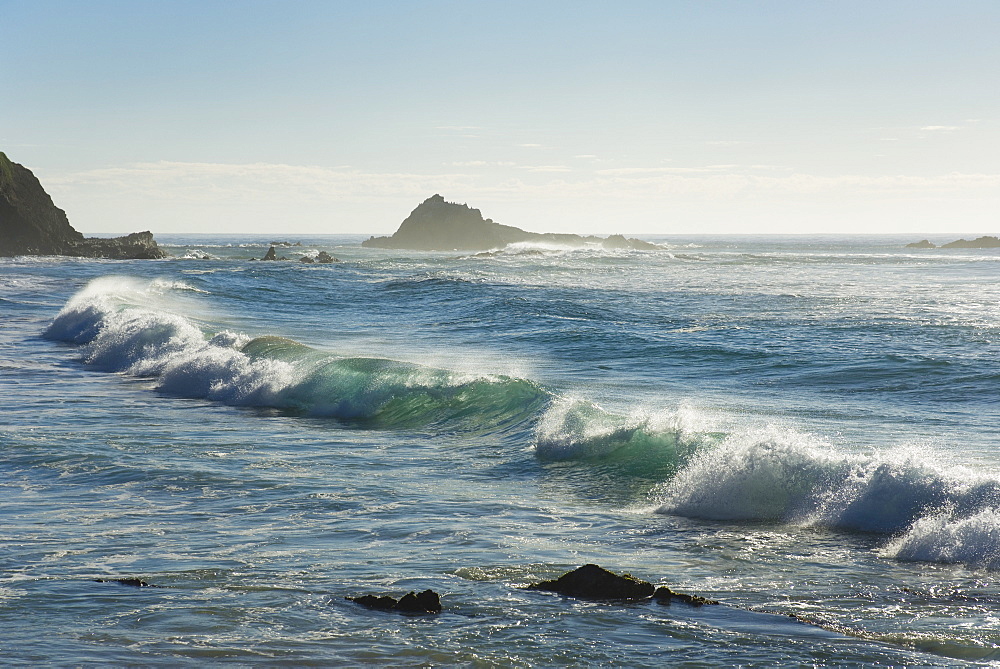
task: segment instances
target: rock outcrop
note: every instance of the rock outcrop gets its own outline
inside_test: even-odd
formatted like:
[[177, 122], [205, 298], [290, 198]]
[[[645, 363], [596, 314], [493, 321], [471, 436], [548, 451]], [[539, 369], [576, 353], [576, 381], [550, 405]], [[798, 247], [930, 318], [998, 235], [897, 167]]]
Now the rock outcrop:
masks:
[[310, 264], [314, 263], [323, 264], [337, 263], [342, 262], [337, 258], [332, 256], [325, 251], [319, 251], [316, 257], [314, 258], [310, 256], [303, 256], [300, 258], [300, 262]]
[[605, 601], [619, 601], [632, 602], [653, 599], [661, 604], [670, 605], [674, 600], [694, 606], [718, 604], [719, 602], [695, 595], [678, 593], [665, 586], [655, 587], [650, 583], [636, 578], [629, 574], [617, 575], [595, 564], [587, 564], [565, 574], [557, 579], [530, 584], [527, 589], [550, 591], [579, 599]]
[[116, 583], [124, 586], [140, 588], [160, 588], [164, 586], [154, 585], [137, 578], [128, 578], [102, 579], [94, 579], [95, 582], [104, 583]]
[[0, 151], [0, 256], [31, 255], [61, 255], [96, 258], [123, 259], [153, 259], [166, 257], [149, 232], [141, 232], [115, 238], [86, 238], [71, 226], [65, 212], [56, 206], [31, 171], [19, 164], [10, 161], [4, 153]]
[[556, 233], [533, 233], [518, 228], [497, 223], [490, 219], [484, 219], [480, 211], [461, 204], [446, 202], [441, 195], [437, 194], [422, 202], [402, 223], [396, 233], [388, 237], [373, 237], [361, 243], [363, 247], [376, 248], [439, 251], [468, 251], [477, 252], [503, 248], [511, 244], [528, 242], [533, 243], [580, 247], [592, 245], [610, 249], [630, 249], [649, 250], [660, 249], [656, 244], [616, 235], [606, 238]]
[[651, 598], [655, 591], [654, 586], [648, 582], [637, 579], [628, 574], [619, 576], [594, 564], [586, 564], [554, 580], [540, 582], [529, 585], [527, 589], [551, 591], [579, 599], [619, 601], [637, 601]]
[[365, 595], [358, 597], [347, 597], [346, 599], [375, 610], [391, 610], [406, 613], [439, 613], [442, 609], [439, 596], [435, 591], [429, 589], [419, 593], [411, 592], [405, 595], [398, 600], [390, 596]]
[[946, 249], [954, 248], [971, 249], [1000, 248], [1000, 238], [993, 236], [983, 236], [973, 240], [969, 240], [961, 239], [942, 245], [941, 248]]
[[916, 242], [906, 244], [904, 248], [925, 249], [932, 249], [936, 248], [947, 249], [981, 249], [1000, 248], [1000, 238], [993, 236], [982, 236], [973, 240], [959, 239], [942, 245], [938, 247], [933, 243], [926, 239]]

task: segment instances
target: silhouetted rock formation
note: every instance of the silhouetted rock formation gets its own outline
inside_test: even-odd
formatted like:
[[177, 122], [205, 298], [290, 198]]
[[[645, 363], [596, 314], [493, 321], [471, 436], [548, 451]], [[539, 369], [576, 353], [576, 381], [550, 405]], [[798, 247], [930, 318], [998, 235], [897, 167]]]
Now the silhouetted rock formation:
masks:
[[304, 256], [300, 258], [300, 262], [309, 264], [314, 263], [324, 264], [337, 263], [341, 262], [339, 259], [330, 255], [324, 251], [320, 251], [316, 257], [314, 258], [310, 256]]
[[515, 227], [499, 224], [490, 219], [484, 219], [480, 211], [461, 204], [447, 202], [437, 193], [423, 202], [402, 222], [398, 230], [390, 237], [373, 237], [361, 243], [363, 247], [377, 248], [440, 251], [486, 251], [505, 247], [510, 244], [527, 242], [571, 246], [599, 245], [608, 249], [633, 249], [650, 250], [659, 249], [657, 245], [635, 239], [627, 239], [621, 235], [613, 235], [606, 239], [594, 236], [583, 236], [572, 234], [528, 232]]
[[635, 578], [628, 574], [619, 576], [594, 564], [588, 564], [565, 574], [558, 579], [531, 584], [527, 589], [551, 591], [575, 598], [593, 600], [613, 600], [634, 601], [648, 599], [653, 596], [655, 589], [652, 584]]
[[62, 255], [97, 258], [124, 259], [160, 259], [166, 255], [159, 249], [150, 232], [141, 232], [111, 239], [86, 238], [71, 226], [64, 211], [58, 208], [30, 170], [10, 160], [0, 151], [0, 256], [29, 255]]
[[917, 242], [906, 244], [905, 248], [927, 249], [931, 249], [936, 248], [936, 245], [932, 243], [929, 240], [925, 239]]
[[269, 249], [262, 259], [264, 261], [273, 261], [277, 260], [276, 256], [275, 247], [271, 245]]
[[993, 236], [983, 236], [971, 241], [961, 239], [942, 245], [942, 249], [958, 248], [969, 249], [1000, 248], [1000, 238]]
[[674, 601], [679, 601], [693, 606], [714, 605], [719, 605], [718, 601], [695, 595], [674, 592], [669, 588], [665, 586], [660, 586], [654, 591], [653, 598], [661, 604], [669, 605]]
[[389, 596], [366, 595], [359, 597], [347, 597], [347, 599], [368, 608], [379, 610], [393, 610], [406, 613], [437, 613], [442, 610], [439, 595], [432, 590], [428, 589], [420, 593], [411, 592], [405, 595], [399, 600]]
[[126, 586], [140, 588], [144, 587], [155, 588], [159, 588], [163, 586], [153, 585], [140, 579], [134, 578], [120, 578], [116, 579], [94, 579], [95, 582], [104, 583], [115, 583]]

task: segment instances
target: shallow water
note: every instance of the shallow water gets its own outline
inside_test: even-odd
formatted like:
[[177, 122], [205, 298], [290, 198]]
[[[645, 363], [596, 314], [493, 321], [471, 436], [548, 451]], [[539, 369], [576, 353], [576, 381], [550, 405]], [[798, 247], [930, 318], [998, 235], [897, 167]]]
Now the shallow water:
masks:
[[[518, 248], [490, 255], [362, 250], [356, 237], [302, 237], [303, 246], [278, 249], [290, 258], [324, 249], [344, 261], [333, 265], [248, 262], [267, 250], [252, 237], [164, 236], [172, 260], [123, 262], [44, 258], [0, 259], [0, 436], [4, 531], [0, 540], [0, 654], [8, 664], [451, 664], [523, 666], [569, 664], [944, 665], [1000, 659], [999, 594], [992, 571], [1000, 566], [999, 402], [1000, 254], [990, 250], [905, 251], [902, 238], [768, 237], [664, 238], [661, 252]], [[722, 601], [718, 608], [578, 602], [521, 587], [588, 562]], [[441, 616], [410, 617], [363, 609], [343, 597], [371, 592], [398, 595], [426, 587], [443, 594]], [[93, 580], [134, 577], [162, 587], [137, 589]]]

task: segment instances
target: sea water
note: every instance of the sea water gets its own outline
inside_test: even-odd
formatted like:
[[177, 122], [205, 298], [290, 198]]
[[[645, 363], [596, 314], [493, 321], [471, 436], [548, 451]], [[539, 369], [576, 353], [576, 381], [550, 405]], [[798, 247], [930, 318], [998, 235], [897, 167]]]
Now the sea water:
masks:
[[[159, 239], [173, 257], [159, 261], [107, 261], [49, 257], [0, 259], [0, 661], [7, 665], [289, 665], [490, 666], [949, 665], [1000, 661], [1000, 400], [1000, 252], [989, 250], [910, 250], [900, 237], [654, 237], [660, 252], [521, 245], [490, 253], [392, 251], [360, 248], [361, 237], [301, 236], [276, 249], [288, 261], [262, 262], [269, 238], [166, 234]], [[578, 601], [524, 587], [587, 563], [721, 601], [718, 607]], [[420, 617], [368, 610], [344, 598], [363, 594], [400, 595], [429, 588], [441, 594], [444, 612]], [[342, 260], [324, 265], [297, 262], [322, 249]], [[158, 587], [129, 588], [112, 580], [135, 577]]]

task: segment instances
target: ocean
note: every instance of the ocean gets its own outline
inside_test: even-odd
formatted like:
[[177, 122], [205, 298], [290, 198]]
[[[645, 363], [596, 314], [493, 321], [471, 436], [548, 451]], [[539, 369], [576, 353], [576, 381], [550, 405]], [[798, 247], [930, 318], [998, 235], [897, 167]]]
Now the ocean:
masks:
[[[486, 254], [362, 249], [360, 236], [291, 236], [276, 250], [290, 261], [257, 262], [274, 239], [251, 235], [157, 235], [172, 258], [160, 261], [108, 261], [50, 257], [0, 259], [0, 660], [4, 665], [275, 666], [960, 666], [1000, 661], [1000, 298], [998, 250], [910, 250], [899, 236], [649, 236], [663, 251], [612, 251], [524, 245]], [[588, 563], [719, 601], [720, 605], [591, 602], [524, 588]], [[345, 598], [365, 594], [398, 596], [430, 588], [441, 595], [440, 615], [411, 615], [367, 609]], [[322, 249], [342, 262], [322, 265], [296, 262]], [[140, 579], [156, 587], [127, 587], [113, 579]]]

